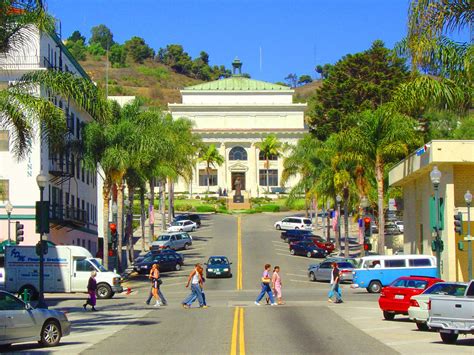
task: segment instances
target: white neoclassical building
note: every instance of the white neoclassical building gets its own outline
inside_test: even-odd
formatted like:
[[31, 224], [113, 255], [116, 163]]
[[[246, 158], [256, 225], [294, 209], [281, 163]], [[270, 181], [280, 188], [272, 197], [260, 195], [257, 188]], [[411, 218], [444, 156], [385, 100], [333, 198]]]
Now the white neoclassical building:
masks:
[[[169, 104], [169, 109], [174, 118], [185, 117], [195, 122], [194, 131], [200, 135], [204, 143], [214, 144], [226, 161], [223, 164], [212, 169], [210, 180], [210, 191], [214, 192], [225, 189], [231, 194], [237, 178], [241, 179], [241, 185], [245, 195], [255, 197], [266, 192], [266, 172], [265, 161], [256, 144], [270, 134], [275, 134], [281, 142], [294, 145], [307, 131], [304, 120], [305, 103], [293, 103], [294, 90], [281, 85], [246, 78], [241, 75], [241, 63], [237, 58], [233, 63], [233, 77], [188, 87], [181, 90], [182, 103]], [[191, 183], [180, 180], [176, 187], [176, 192], [206, 193], [207, 189], [206, 167], [204, 163], [197, 163]], [[281, 183], [281, 176], [283, 168], [283, 157], [272, 157], [269, 166], [269, 184], [273, 192], [279, 190]], [[287, 183], [286, 188], [291, 188], [296, 181], [292, 180]]]

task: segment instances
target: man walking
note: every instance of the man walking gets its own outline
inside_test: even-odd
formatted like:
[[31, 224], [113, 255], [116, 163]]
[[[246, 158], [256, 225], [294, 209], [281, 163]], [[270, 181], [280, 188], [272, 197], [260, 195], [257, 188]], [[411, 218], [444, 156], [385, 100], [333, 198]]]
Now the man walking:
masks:
[[276, 303], [275, 303], [273, 295], [270, 284], [271, 284], [271, 280], [269, 272], [271, 265], [267, 263], [264, 267], [264, 271], [262, 275], [261, 282], [261, 291], [256, 300], [255, 303], [258, 306], [260, 306], [260, 300], [267, 294], [272, 306], [276, 306], [278, 304]]
[[332, 262], [331, 283], [331, 288], [328, 294], [328, 302], [333, 302], [332, 298], [336, 293], [336, 299], [335, 303], [343, 303], [339, 284], [340, 282], [340, 271], [336, 262]]

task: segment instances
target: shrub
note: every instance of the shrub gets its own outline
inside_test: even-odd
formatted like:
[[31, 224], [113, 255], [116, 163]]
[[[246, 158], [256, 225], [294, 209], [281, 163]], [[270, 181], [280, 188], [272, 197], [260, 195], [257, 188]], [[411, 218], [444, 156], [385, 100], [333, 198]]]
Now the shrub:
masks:
[[262, 212], [279, 212], [280, 210], [280, 206], [273, 204], [266, 204], [268, 205], [264, 205], [260, 206]]
[[175, 208], [176, 210], [181, 212], [184, 211], [189, 211], [191, 210], [193, 206], [190, 204], [178, 204], [180, 205], [176, 205]]
[[196, 211], [199, 212], [216, 212], [216, 210], [214, 206], [206, 205], [200, 205], [196, 207]]

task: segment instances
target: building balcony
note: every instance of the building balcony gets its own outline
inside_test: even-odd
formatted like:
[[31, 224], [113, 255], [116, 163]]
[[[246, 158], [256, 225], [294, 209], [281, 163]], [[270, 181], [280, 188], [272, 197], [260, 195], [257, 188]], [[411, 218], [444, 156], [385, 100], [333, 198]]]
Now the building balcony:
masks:
[[64, 206], [64, 205], [53, 204], [50, 208], [50, 222], [54, 225], [59, 225], [64, 226], [68, 225], [79, 226], [83, 226], [88, 223], [86, 211], [81, 209], [76, 208], [68, 205]]
[[54, 157], [49, 159], [49, 173], [54, 176], [57, 177], [73, 177], [73, 169], [72, 164], [74, 163], [69, 159], [64, 157], [56, 158], [58, 157]]
[[19, 70], [21, 71], [36, 70], [40, 68], [59, 70], [62, 70], [62, 66], [54, 66], [46, 57], [42, 56], [28, 56], [18, 53], [16, 54], [0, 57], [0, 69], [7, 70]]

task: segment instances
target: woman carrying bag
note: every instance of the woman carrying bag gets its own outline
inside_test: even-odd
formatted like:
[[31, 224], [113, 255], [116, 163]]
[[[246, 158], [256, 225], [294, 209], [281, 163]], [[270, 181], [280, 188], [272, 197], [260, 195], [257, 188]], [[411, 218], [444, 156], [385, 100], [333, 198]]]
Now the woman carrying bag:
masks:
[[274, 300], [273, 294], [271, 288], [271, 280], [269, 272], [271, 266], [270, 264], [266, 264], [264, 268], [264, 271], [262, 275], [261, 282], [261, 291], [256, 300], [255, 303], [258, 306], [260, 306], [260, 300], [267, 294], [270, 300], [271, 304], [271, 306], [276, 306], [277, 304]]

